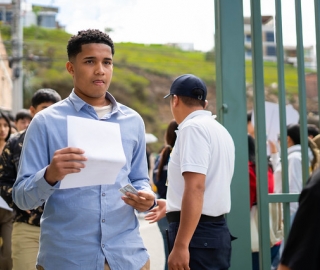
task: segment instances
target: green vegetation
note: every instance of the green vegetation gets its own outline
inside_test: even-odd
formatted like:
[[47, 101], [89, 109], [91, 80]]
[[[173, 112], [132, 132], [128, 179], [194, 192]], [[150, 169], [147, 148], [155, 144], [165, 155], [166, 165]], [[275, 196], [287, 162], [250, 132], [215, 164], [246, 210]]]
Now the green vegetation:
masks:
[[[192, 73], [204, 79], [208, 85], [215, 86], [216, 69], [214, 61], [215, 57], [213, 50], [207, 53], [195, 51], [190, 53], [173, 47], [157, 44], [149, 45], [130, 43], [115, 43], [114, 73], [110, 91], [119, 101], [137, 110], [145, 120], [148, 132], [153, 132], [161, 139], [167, 124], [159, 119], [160, 106], [150, 85], [155, 82], [152, 78], [165, 78], [170, 84], [175, 77], [184, 73]], [[68, 96], [73, 86], [71, 78], [64, 67], [67, 60], [66, 49], [67, 42], [71, 35], [63, 30], [55, 29], [46, 29], [34, 26], [24, 29], [24, 76], [24, 105], [28, 108], [30, 98], [33, 92], [40, 87], [49, 87], [57, 90], [63, 98]], [[289, 96], [297, 93], [297, 69], [289, 65], [285, 65], [285, 85]], [[277, 85], [277, 67], [275, 62], [264, 62], [264, 82], [266, 86]], [[10, 27], [0, 25], [0, 31], [10, 57], [11, 54]], [[246, 80], [248, 85], [252, 84], [252, 61], [246, 61]], [[273, 89], [274, 94], [277, 89]], [[145, 75], [152, 75], [151, 77]]]

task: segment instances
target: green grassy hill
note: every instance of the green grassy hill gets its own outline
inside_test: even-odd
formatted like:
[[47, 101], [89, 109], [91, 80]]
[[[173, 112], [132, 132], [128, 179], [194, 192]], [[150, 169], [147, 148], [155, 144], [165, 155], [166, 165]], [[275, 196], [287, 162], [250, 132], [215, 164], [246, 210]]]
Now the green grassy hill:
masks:
[[[113, 79], [109, 90], [120, 102], [133, 108], [141, 114], [146, 124], [146, 130], [153, 133], [158, 137], [160, 142], [154, 146], [158, 147], [162, 144], [164, 131], [171, 117], [168, 101], [163, 99], [164, 94], [168, 92], [174, 78], [185, 73], [192, 73], [204, 79], [208, 87], [209, 110], [215, 113], [215, 66], [213, 53], [193, 52], [187, 52], [176, 48], [163, 45], [149, 45], [129, 43], [116, 43], [115, 47]], [[23, 65], [25, 77], [24, 86], [24, 105], [28, 108], [30, 98], [34, 91], [42, 87], [49, 87], [55, 89], [64, 97], [68, 96], [72, 88], [72, 79], [64, 67], [67, 60], [66, 49], [67, 42], [71, 35], [62, 30], [53, 30], [36, 27], [24, 28], [24, 52], [25, 60]], [[297, 94], [297, 70], [291, 66], [285, 67], [287, 94], [292, 95]], [[276, 63], [265, 62], [265, 85], [269, 86], [277, 81], [277, 74]], [[3, 26], [0, 29], [8, 51], [11, 56], [10, 29]], [[246, 77], [247, 85], [252, 84], [252, 61], [246, 61]], [[273, 88], [273, 95], [277, 90]]]

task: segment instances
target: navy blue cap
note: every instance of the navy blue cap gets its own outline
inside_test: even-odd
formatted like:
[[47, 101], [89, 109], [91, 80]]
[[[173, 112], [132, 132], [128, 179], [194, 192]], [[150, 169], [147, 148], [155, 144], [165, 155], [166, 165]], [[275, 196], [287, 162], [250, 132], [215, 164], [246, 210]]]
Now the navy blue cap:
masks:
[[164, 97], [165, 99], [171, 95], [184, 96], [185, 96], [204, 101], [206, 100], [207, 93], [207, 89], [205, 83], [199, 78], [191, 74], [184, 74], [175, 79], [171, 86], [170, 91], [171, 92]]

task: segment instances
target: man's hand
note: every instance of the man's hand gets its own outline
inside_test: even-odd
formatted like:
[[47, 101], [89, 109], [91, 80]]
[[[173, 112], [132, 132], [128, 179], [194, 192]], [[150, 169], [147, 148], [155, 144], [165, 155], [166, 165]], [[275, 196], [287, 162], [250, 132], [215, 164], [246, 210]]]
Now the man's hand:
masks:
[[88, 159], [84, 155], [83, 157], [84, 152], [82, 149], [71, 147], [60, 149], [55, 152], [50, 164], [49, 165], [46, 170], [44, 177], [49, 184], [52, 185], [56, 184], [57, 181], [61, 181], [68, 174], [81, 172], [79, 171], [86, 166], [82, 163]]
[[145, 216], [145, 220], [149, 221], [150, 224], [158, 221], [164, 217], [165, 217], [166, 213], [166, 200], [164, 199], [158, 199], [157, 202], [157, 207], [154, 208], [150, 210], [148, 214]]
[[168, 264], [169, 270], [190, 270], [189, 266], [190, 256], [188, 248], [188, 246], [182, 247], [175, 245], [170, 254], [168, 258]]
[[278, 270], [290, 270], [290, 268], [282, 264], [280, 264], [277, 269]]
[[130, 205], [137, 210], [141, 212], [144, 212], [151, 208], [153, 206], [155, 198], [154, 194], [151, 193], [146, 191], [138, 191], [138, 195], [133, 194], [128, 192], [127, 191], [126, 196], [122, 196], [122, 198], [126, 204]]

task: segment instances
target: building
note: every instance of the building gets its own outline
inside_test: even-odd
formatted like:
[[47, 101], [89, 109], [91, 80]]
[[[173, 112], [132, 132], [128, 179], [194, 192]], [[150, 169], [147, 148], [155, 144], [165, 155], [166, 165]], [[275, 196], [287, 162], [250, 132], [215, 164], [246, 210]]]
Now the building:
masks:
[[[262, 16], [262, 41], [263, 59], [267, 61], [277, 61], [276, 47], [275, 30], [274, 20], [273, 16]], [[252, 41], [251, 26], [250, 17], [245, 17], [244, 20], [245, 49], [245, 55], [246, 59], [252, 59]], [[284, 46], [283, 50], [284, 52], [284, 59], [285, 63], [291, 64], [297, 67], [297, 51], [296, 46]], [[316, 64], [314, 50], [314, 46], [308, 46], [304, 48], [304, 54], [305, 68], [316, 69]]]
[[9, 67], [8, 59], [5, 47], [3, 43], [0, 34], [0, 109], [2, 110], [11, 111], [12, 107], [12, 90], [13, 86], [11, 76], [12, 72], [10, 68]]
[[[316, 70], [316, 57], [314, 51], [314, 46], [305, 46], [304, 49], [304, 57], [305, 67], [311, 69]], [[297, 50], [296, 46], [284, 46], [284, 54], [285, 62], [292, 65], [296, 67], [297, 65]]]
[[[29, 27], [33, 25], [46, 28], [51, 28], [53, 29], [58, 28], [62, 28], [60, 24], [56, 21], [56, 17], [59, 11], [59, 8], [51, 6], [32, 5], [28, 3], [22, 2], [21, 5], [23, 25], [25, 27]], [[4, 3], [0, 0], [0, 21], [4, 24], [12, 24], [13, 17], [14, 7], [11, 3]]]
[[7, 3], [0, 1], [0, 22], [3, 24], [11, 24], [13, 19], [13, 5], [11, 3]]
[[27, 26], [35, 25], [46, 28], [50, 28], [54, 29], [57, 28], [61, 28], [59, 24], [56, 20], [56, 14], [57, 16], [59, 10], [57, 7], [49, 6], [32, 5], [32, 9], [26, 12], [25, 17], [25, 21], [24, 26], [29, 27]]
[[[275, 36], [274, 23], [273, 16], [262, 16], [262, 44], [263, 56], [264, 60], [275, 61], [276, 61], [276, 47]], [[244, 25], [245, 47], [245, 55], [246, 59], [251, 59], [252, 55], [252, 45], [251, 22], [251, 18], [249, 17], [244, 17]]]

